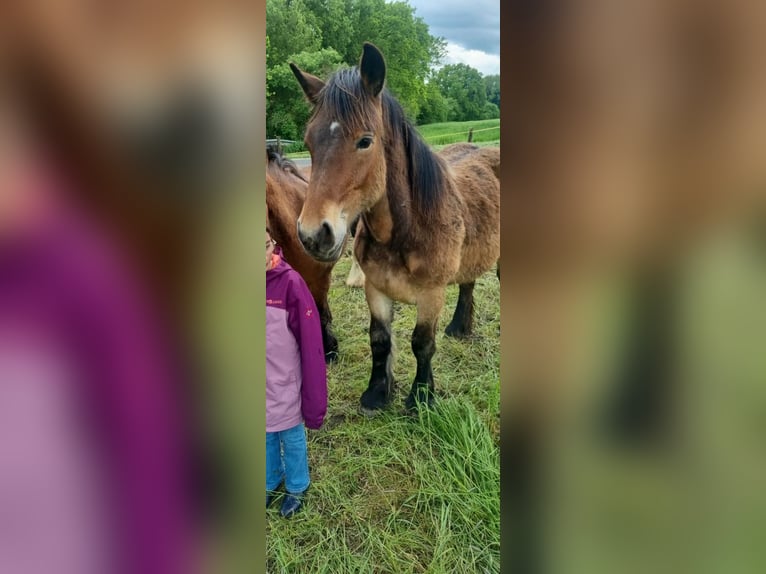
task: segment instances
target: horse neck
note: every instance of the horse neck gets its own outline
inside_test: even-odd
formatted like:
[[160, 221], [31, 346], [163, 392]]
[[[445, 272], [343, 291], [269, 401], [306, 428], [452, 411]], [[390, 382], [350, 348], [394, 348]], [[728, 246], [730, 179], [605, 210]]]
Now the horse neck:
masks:
[[288, 181], [287, 174], [277, 172], [268, 175], [272, 176], [267, 181], [267, 202], [274, 219], [272, 223], [275, 239], [283, 245], [294, 240], [295, 232], [294, 223], [300, 214], [303, 198], [297, 184], [293, 185], [293, 181]]
[[370, 209], [367, 215], [367, 223], [372, 235], [378, 242], [390, 244], [395, 247], [400, 247], [411, 241], [415, 226], [415, 217], [413, 213], [411, 200], [412, 194], [406, 145], [403, 139], [396, 137], [391, 137], [386, 143], [385, 152], [386, 174], [385, 178], [386, 186], [385, 193], [375, 206]]

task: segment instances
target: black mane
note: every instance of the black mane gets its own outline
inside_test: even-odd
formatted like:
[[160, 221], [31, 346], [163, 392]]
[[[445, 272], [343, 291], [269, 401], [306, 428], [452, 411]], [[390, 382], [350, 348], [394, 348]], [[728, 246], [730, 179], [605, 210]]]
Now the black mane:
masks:
[[267, 159], [269, 164], [273, 164], [287, 173], [291, 173], [305, 182], [308, 183], [295, 162], [283, 156], [272, 146], [267, 146]]

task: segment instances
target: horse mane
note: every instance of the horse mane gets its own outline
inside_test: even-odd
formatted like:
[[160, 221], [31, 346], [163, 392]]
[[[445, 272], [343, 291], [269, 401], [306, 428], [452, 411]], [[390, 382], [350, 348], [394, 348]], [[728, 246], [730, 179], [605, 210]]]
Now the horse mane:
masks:
[[[385, 87], [381, 94], [386, 135], [384, 141], [387, 157], [391, 158], [390, 151], [401, 141], [406, 159], [405, 172], [409, 189], [411, 208], [425, 220], [430, 220], [440, 203], [445, 183], [444, 167], [438, 156], [434, 154], [406, 116], [402, 106]], [[325, 108], [339, 121], [345, 133], [365, 131], [376, 122], [371, 97], [364, 88], [359, 70], [355, 67], [340, 69], [330, 77], [320, 93], [312, 119]], [[388, 173], [387, 189], [392, 215], [397, 222], [409, 223], [411, 215], [396, 195], [397, 190], [391, 178], [397, 175]]]
[[274, 166], [283, 171], [294, 175], [306, 183], [308, 182], [304, 175], [301, 172], [296, 163], [280, 154], [277, 150], [270, 146], [267, 146], [267, 155], [268, 167]]

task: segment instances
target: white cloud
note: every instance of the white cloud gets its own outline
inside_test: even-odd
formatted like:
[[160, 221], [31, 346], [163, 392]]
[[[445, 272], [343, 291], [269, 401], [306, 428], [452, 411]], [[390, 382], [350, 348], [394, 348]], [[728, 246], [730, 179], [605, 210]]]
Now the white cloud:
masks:
[[468, 49], [458, 44], [448, 42], [446, 48], [446, 54], [442, 63], [443, 65], [450, 64], [464, 63], [478, 70], [483, 75], [492, 75], [500, 73], [500, 56], [497, 54], [490, 54], [483, 51], [472, 49]]

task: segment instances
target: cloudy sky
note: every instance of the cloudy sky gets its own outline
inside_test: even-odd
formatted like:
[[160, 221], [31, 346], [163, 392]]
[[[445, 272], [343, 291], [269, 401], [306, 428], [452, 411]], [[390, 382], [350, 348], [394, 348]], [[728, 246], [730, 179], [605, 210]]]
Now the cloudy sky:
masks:
[[480, 71], [483, 75], [500, 74], [500, 0], [409, 0], [409, 4], [416, 8], [416, 15], [422, 18], [428, 25], [432, 35], [444, 37], [447, 42], [447, 53], [443, 63], [465, 63]]

